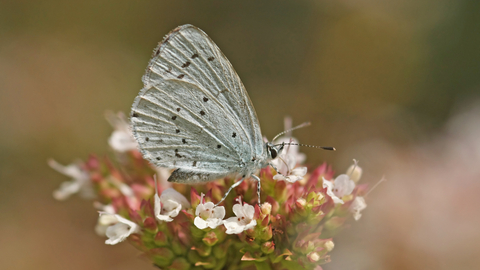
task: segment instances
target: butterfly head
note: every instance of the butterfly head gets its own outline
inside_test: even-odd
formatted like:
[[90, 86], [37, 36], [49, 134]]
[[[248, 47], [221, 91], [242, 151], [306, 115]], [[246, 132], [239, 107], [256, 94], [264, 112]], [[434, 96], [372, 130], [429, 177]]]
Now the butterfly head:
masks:
[[266, 143], [267, 152], [269, 156], [270, 159], [275, 159], [282, 151], [285, 145], [285, 143], [277, 144], [274, 145], [273, 143], [269, 142]]

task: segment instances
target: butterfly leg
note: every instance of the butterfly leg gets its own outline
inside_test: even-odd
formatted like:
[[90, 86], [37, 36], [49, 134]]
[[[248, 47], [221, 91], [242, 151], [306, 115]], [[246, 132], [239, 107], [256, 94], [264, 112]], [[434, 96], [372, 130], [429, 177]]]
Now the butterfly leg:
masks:
[[232, 189], [233, 189], [242, 183], [245, 179], [246, 178], [242, 178], [242, 179], [233, 184], [228, 190], [220, 201], [216, 204], [214, 205], [217, 206], [226, 199], [226, 198]]
[[261, 190], [261, 181], [259, 177], [255, 175], [252, 175], [252, 179], [253, 177], [257, 182], [257, 189], [258, 203], [259, 207], [261, 204], [260, 194]]

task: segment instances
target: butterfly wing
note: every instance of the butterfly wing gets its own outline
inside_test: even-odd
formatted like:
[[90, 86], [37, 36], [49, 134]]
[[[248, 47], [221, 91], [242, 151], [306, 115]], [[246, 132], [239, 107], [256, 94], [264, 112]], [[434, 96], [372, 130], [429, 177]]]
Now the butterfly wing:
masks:
[[168, 34], [155, 50], [143, 78], [144, 87], [136, 98], [132, 107], [132, 129], [144, 157], [157, 166], [177, 169], [168, 181], [190, 183], [214, 180], [235, 173], [241, 173], [245, 165], [254, 157], [264, 155], [263, 142], [257, 117], [253, 106], [243, 85], [231, 64], [212, 40], [201, 30], [191, 25], [185, 25], [177, 28]]

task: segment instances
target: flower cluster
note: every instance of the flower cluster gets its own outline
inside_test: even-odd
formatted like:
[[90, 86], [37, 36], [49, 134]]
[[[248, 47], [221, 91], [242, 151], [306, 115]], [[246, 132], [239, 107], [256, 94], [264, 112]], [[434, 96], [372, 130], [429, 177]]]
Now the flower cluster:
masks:
[[262, 205], [257, 204], [256, 183], [245, 181], [236, 187], [219, 207], [215, 205], [227, 190], [237, 179], [227, 178], [204, 184], [192, 186], [175, 184], [171, 185], [166, 181], [169, 171], [151, 166], [138, 152], [123, 115], [107, 114], [115, 130], [109, 140], [116, 159], [102, 158], [92, 155], [85, 161], [66, 166], [50, 161], [51, 167], [73, 179], [63, 184], [53, 193], [56, 199], [64, 199], [77, 192], [88, 198], [94, 198], [96, 207], [100, 215], [95, 230], [98, 234], [107, 238], [105, 243], [112, 245], [127, 240], [146, 255], [157, 266], [163, 269], [295, 269], [300, 266], [306, 269], [321, 269], [320, 265], [330, 261], [329, 253], [334, 247], [333, 238], [350, 216], [358, 220], [366, 206], [363, 196], [366, 191], [366, 185], [357, 185], [362, 173], [361, 168], [355, 163], [346, 173], [333, 178], [334, 174], [330, 166], [324, 164], [307, 173], [307, 167], [297, 167], [305, 158], [295, 147], [287, 148], [274, 163], [281, 174], [277, 174], [274, 169], [267, 167], [260, 170]]

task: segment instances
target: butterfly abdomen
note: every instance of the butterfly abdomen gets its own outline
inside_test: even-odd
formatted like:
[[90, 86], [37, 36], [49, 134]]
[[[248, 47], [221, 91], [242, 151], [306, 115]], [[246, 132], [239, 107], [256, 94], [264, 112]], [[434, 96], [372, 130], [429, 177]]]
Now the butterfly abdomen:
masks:
[[170, 182], [188, 184], [192, 184], [212, 181], [218, 179], [228, 176], [228, 174], [222, 173], [213, 173], [215, 172], [210, 173], [190, 171], [185, 169], [176, 169], [167, 180]]

